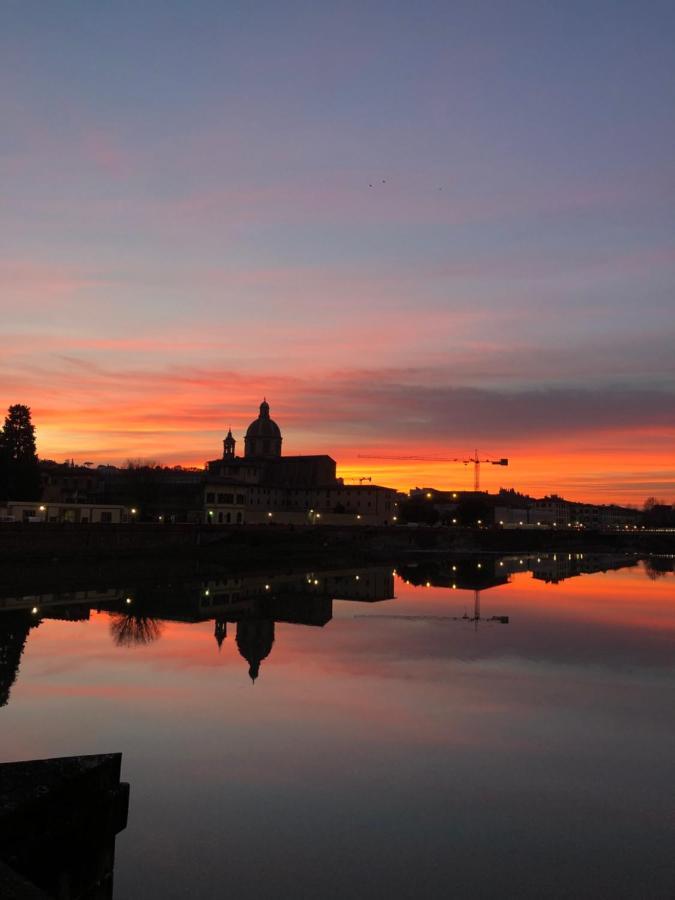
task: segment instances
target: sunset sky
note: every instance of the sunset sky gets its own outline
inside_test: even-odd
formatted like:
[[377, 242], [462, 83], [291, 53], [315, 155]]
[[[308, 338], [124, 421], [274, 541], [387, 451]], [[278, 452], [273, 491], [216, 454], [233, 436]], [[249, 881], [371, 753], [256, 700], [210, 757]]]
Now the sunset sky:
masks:
[[265, 395], [282, 430], [285, 453], [331, 453], [345, 476], [369, 475], [393, 486], [471, 487], [471, 472], [460, 465], [359, 460], [364, 454], [509, 456], [510, 469], [486, 467], [483, 485], [641, 504], [648, 495], [675, 501], [675, 5], [671, 2], [515, 2], [229, 3], [219, 0], [96, 3], [5, 0], [0, 11], [0, 406], [30, 404], [41, 457], [119, 463], [132, 456], [197, 466], [219, 454], [229, 425], [239, 440]]

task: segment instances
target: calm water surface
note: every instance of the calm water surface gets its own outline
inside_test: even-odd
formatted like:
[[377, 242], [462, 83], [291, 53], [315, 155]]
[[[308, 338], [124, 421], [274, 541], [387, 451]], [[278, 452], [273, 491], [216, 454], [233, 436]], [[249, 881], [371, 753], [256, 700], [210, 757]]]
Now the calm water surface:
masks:
[[520, 897], [675, 898], [675, 580], [670, 559], [646, 563], [565, 556], [449, 559], [392, 566], [198, 579], [179, 585], [115, 586], [60, 595], [4, 596], [0, 725], [3, 760], [120, 751], [131, 794], [128, 828], [117, 837], [115, 884], [116, 900], [147, 898]]

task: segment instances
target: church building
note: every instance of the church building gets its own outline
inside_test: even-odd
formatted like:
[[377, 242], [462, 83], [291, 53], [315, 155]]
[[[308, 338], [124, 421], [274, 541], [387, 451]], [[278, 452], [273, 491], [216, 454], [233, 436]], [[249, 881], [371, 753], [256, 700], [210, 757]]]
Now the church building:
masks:
[[270, 405], [264, 400], [260, 405], [258, 417], [249, 425], [244, 438], [244, 456], [236, 455], [236, 440], [230, 429], [224, 439], [222, 458], [206, 462], [205, 505], [205, 520], [214, 524], [270, 523], [301, 524], [395, 524], [397, 506], [395, 489], [371, 485], [347, 486], [336, 474], [336, 461], [328, 455], [282, 455], [282, 436], [280, 428], [270, 416]]

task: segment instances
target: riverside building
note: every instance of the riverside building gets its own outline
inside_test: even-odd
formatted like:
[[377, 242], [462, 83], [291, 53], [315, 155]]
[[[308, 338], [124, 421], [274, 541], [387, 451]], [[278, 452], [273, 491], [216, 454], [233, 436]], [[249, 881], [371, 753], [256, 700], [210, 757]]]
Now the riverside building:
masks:
[[251, 422], [245, 434], [243, 458], [236, 455], [236, 440], [230, 429], [223, 440], [223, 457], [207, 462], [204, 486], [204, 520], [215, 524], [268, 523], [291, 524], [353, 524], [388, 525], [397, 523], [397, 493], [395, 489], [374, 485], [347, 485], [336, 474], [336, 461], [328, 455], [282, 455], [282, 436], [280, 428], [270, 416], [270, 405], [264, 399], [260, 406], [258, 418]]

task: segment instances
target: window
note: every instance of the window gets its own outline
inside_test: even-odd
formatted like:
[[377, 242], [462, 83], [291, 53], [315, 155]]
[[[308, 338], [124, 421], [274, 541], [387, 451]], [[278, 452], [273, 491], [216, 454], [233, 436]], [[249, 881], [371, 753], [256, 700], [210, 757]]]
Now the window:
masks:
[[237, 494], [236, 499], [236, 503], [242, 506], [245, 502], [245, 496], [241, 494]]
[[206, 495], [206, 501], [207, 503], [211, 503], [215, 502], [215, 493], [213, 492], [208, 492]]

